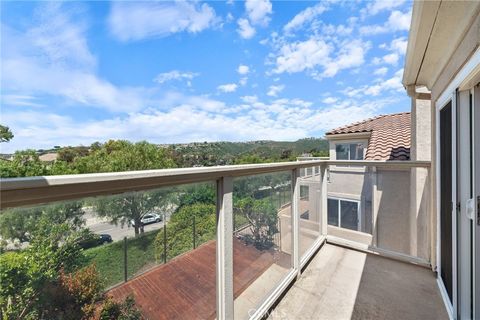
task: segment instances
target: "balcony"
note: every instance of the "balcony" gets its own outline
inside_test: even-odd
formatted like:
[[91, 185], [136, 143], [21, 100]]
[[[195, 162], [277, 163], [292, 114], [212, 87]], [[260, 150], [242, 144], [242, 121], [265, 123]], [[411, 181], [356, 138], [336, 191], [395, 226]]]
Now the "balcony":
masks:
[[[37, 208], [79, 202], [86, 214], [99, 213], [106, 203], [115, 204], [126, 199], [158, 199], [154, 211], [164, 214], [157, 228], [136, 237], [131, 236], [104, 246], [84, 250], [87, 261], [95, 263], [106, 283], [105, 293], [118, 301], [132, 294], [139, 309], [148, 319], [194, 318], [205, 319], [258, 319], [268, 314], [272, 319], [365, 318], [423, 318], [441, 319], [448, 317], [431, 266], [435, 245], [431, 237], [432, 215], [429, 209], [429, 187], [430, 163], [419, 161], [334, 161], [318, 159], [295, 162], [200, 168], [173, 169], [132, 172], [6, 179], [1, 184], [3, 214], [11, 208], [19, 207], [17, 214], [22, 214], [23, 207]], [[174, 208], [179, 199], [187, 199], [188, 205]], [[196, 197], [200, 190], [205, 197]]]

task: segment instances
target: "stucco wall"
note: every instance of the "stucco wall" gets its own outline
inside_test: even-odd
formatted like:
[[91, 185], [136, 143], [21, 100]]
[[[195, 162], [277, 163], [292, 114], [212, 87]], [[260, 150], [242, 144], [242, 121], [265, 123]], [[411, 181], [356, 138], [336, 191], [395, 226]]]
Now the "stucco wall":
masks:
[[375, 231], [377, 236], [377, 246], [381, 248], [407, 254], [410, 254], [410, 171], [401, 171], [379, 170], [377, 178], [377, 192], [375, 195], [378, 206], [377, 222]]

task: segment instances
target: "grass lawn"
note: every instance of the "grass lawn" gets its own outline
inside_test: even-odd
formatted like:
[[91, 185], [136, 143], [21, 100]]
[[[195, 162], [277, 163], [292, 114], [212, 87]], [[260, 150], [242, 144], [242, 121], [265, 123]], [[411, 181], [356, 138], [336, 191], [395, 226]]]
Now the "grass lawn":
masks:
[[[107, 288], [124, 281], [124, 240], [85, 250], [84, 252], [87, 259], [87, 263], [95, 263], [101, 278], [103, 279], [105, 287]], [[155, 254], [154, 241], [159, 230], [155, 230], [144, 234], [135, 238], [129, 238], [127, 241], [127, 251], [128, 279], [139, 273], [151, 267], [156, 264], [162, 263], [164, 261], [155, 261]]]

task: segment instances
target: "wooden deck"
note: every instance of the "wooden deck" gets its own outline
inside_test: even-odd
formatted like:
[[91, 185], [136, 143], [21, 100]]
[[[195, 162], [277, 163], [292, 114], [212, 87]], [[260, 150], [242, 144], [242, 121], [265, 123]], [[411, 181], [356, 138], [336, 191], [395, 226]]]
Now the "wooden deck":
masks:
[[[133, 294], [137, 305], [146, 319], [213, 319], [216, 315], [216, 297], [215, 272], [216, 242], [211, 240], [198, 248], [176, 258], [166, 264], [157, 267], [133, 279], [110, 290], [108, 294], [117, 300], [124, 299], [128, 294]], [[244, 245], [241, 241], [234, 239], [234, 296], [238, 297], [244, 290], [274, 263], [285, 265], [289, 264], [289, 255], [268, 251], [258, 251], [253, 247]]]

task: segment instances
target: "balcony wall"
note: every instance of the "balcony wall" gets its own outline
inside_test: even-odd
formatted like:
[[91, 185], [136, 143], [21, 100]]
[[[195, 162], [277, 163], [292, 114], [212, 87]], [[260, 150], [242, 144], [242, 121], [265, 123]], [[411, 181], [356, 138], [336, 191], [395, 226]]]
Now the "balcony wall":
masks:
[[[175, 309], [204, 318], [230, 319], [257, 318], [263, 316], [288, 287], [302, 272], [302, 268], [326, 241], [425, 265], [430, 264], [428, 255], [418, 255], [417, 252], [428, 252], [427, 237], [411, 237], [431, 227], [422, 223], [429, 218], [428, 206], [411, 206], [411, 170], [423, 170], [428, 174], [429, 162], [396, 162], [311, 160], [287, 163], [159, 170], [118, 173], [7, 179], [1, 181], [1, 205], [3, 209], [83, 199], [87, 197], [122, 197], [126, 191], [136, 194], [188, 184], [212, 181], [216, 186], [216, 226], [211, 238], [207, 236], [196, 238], [195, 221], [185, 227], [192, 232], [191, 246], [183, 249], [176, 256], [158, 261], [158, 265], [143, 269], [112, 290], [112, 295], [120, 297], [133, 291], [145, 310], [150, 310], [154, 318], [167, 318], [175, 315], [168, 312]], [[357, 230], [351, 230], [355, 209], [351, 203], [338, 202], [338, 220], [344, 219], [344, 224], [330, 225], [329, 197], [337, 199], [351, 199], [359, 201], [359, 219]], [[178, 292], [177, 297], [152, 308], [153, 301], [142, 300], [148, 287], [151, 292]], [[187, 307], [195, 292], [202, 296], [196, 310]], [[237, 195], [248, 193], [252, 204], [245, 204]], [[257, 234], [268, 234], [268, 242], [256, 241]], [[165, 218], [167, 231], [170, 222]], [[423, 249], [411, 250], [416, 246]]]

